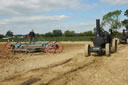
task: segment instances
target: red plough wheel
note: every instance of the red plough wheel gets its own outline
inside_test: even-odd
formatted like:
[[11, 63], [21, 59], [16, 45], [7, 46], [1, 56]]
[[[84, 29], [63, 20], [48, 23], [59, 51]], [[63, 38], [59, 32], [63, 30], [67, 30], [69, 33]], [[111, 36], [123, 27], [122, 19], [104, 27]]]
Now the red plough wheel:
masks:
[[48, 43], [45, 47], [45, 52], [48, 54], [54, 54], [56, 50], [56, 47], [54, 42], [48, 42]]
[[59, 42], [55, 42], [56, 47], [56, 51], [54, 52], [58, 53], [61, 53], [63, 50], [63, 44]]
[[6, 43], [5, 46], [5, 52], [9, 52], [8, 53], [12, 51], [12, 44], [10, 43]]

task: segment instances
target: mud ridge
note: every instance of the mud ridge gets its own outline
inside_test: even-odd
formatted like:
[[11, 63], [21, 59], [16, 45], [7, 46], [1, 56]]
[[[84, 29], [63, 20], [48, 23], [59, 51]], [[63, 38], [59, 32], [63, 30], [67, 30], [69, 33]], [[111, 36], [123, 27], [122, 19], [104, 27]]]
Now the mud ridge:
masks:
[[[47, 83], [43, 85], [51, 85], [52, 82], [56, 81], [61, 78], [65, 75], [70, 75], [68, 74], [74, 73], [85, 68], [86, 67], [87, 69], [89, 65], [90, 66], [96, 62], [96, 60], [93, 60], [93, 61], [86, 64], [84, 64], [76, 68], [72, 69], [68, 71], [63, 74], [62, 74], [51, 80]], [[66, 84], [65, 83], [65, 85], [66, 85]]]
[[22, 83], [21, 85], [30, 85], [42, 79], [38, 78], [33, 78], [31, 79], [30, 79]]
[[71, 61], [73, 59], [71, 58], [69, 59], [55, 63], [56, 64], [51, 64], [45, 67], [33, 69], [30, 71], [36, 71], [46, 69], [53, 68], [67, 63]]
[[[59, 74], [60, 73], [56, 74], [58, 75], [53, 78], [47, 81], [48, 82], [39, 81], [39, 83], [37, 82], [39, 84], [32, 84], [35, 85], [49, 85], [53, 82], [61, 78], [65, 75], [68, 75], [72, 73], [76, 72], [83, 69], [84, 68], [89, 66], [95, 63], [96, 62], [95, 58], [94, 60], [90, 61], [92, 62], [84, 63], [84, 61], [80, 63], [79, 62], [77, 66], [72, 66], [74, 67], [67, 65], [70, 64], [70, 62], [65, 64], [68, 64], [65, 66], [68, 66], [64, 68], [70, 68], [70, 69], [66, 71]], [[74, 64], [77, 62], [75, 62], [71, 63]], [[56, 68], [57, 68], [57, 67], [56, 66]], [[49, 68], [49, 70], [50, 70], [50, 69]], [[53, 71], [53, 73], [54, 73], [54, 72]], [[65, 83], [66, 83], [66, 82], [65, 81]]]
[[16, 75], [12, 77], [12, 76], [4, 79], [3, 81], [8, 81], [14, 79], [23, 75], [24, 74], [31, 72], [33, 72], [41, 70], [47, 70], [47, 69], [56, 67], [62, 65], [71, 61], [71, 57], [70, 59], [67, 59], [63, 61], [58, 62], [54, 64], [51, 64], [45, 67], [33, 69], [25, 73], [18, 75]]

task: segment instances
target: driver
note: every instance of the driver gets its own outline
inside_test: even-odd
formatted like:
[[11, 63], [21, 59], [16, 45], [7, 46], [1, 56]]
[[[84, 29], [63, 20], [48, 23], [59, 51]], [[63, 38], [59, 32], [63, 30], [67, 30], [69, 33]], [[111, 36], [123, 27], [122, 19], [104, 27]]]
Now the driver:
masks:
[[102, 28], [101, 27], [101, 31], [100, 34], [102, 38], [103, 36], [105, 43], [109, 43], [110, 41], [109, 37], [110, 37], [109, 33]]
[[35, 42], [35, 34], [33, 28], [32, 30], [29, 34], [30, 44], [32, 43], [30, 42]]

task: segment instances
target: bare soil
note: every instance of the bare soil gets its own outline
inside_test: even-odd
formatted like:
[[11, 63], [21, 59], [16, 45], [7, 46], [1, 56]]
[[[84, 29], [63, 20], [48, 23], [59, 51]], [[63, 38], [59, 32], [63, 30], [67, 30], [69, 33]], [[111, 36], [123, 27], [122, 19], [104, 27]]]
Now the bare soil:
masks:
[[58, 54], [50, 55], [47, 54], [42, 52], [38, 53], [27, 53], [29, 54], [23, 53], [16, 53], [15, 55], [12, 53], [6, 53], [4, 50], [5, 43], [0, 43], [0, 85], [128, 85], [128, 45], [120, 45], [118, 46], [118, 50], [115, 54], [114, 52], [110, 57], [104, 56], [95, 56], [93, 55], [89, 57], [84, 57], [84, 45], [87, 44], [93, 44], [90, 42], [63, 42], [64, 49], [62, 53]]

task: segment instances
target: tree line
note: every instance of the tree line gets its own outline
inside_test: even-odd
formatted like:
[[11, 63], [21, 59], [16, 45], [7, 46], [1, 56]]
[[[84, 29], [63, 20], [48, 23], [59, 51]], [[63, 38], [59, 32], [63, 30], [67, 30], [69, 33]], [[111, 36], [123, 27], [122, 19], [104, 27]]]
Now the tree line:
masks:
[[[40, 36], [45, 37], [58, 37], [63, 36], [67, 37], [80, 36], [94, 36], [94, 33], [91, 31], [83, 32], [79, 33], [74, 32], [76, 31], [67, 30], [63, 32], [65, 33], [61, 32], [63, 31], [59, 29], [55, 29], [51, 32], [48, 32], [44, 34], [38, 34], [37, 32], [36, 36], [38, 37], [42, 37]], [[6, 31], [8, 32], [4, 35], [0, 35], [0, 38], [2, 38], [6, 36], [7, 37], [13, 37], [14, 36], [13, 32], [9, 30], [10, 31]], [[23, 35], [26, 36], [28, 35]]]
[[64, 31], [64, 32], [63, 34], [61, 30], [53, 30], [53, 32], [49, 32], [44, 34], [45, 37], [56, 37], [63, 36], [67, 37], [80, 36], [94, 36], [94, 32], [93, 31], [89, 31], [85, 32], [77, 33], [74, 31], [68, 30]]

